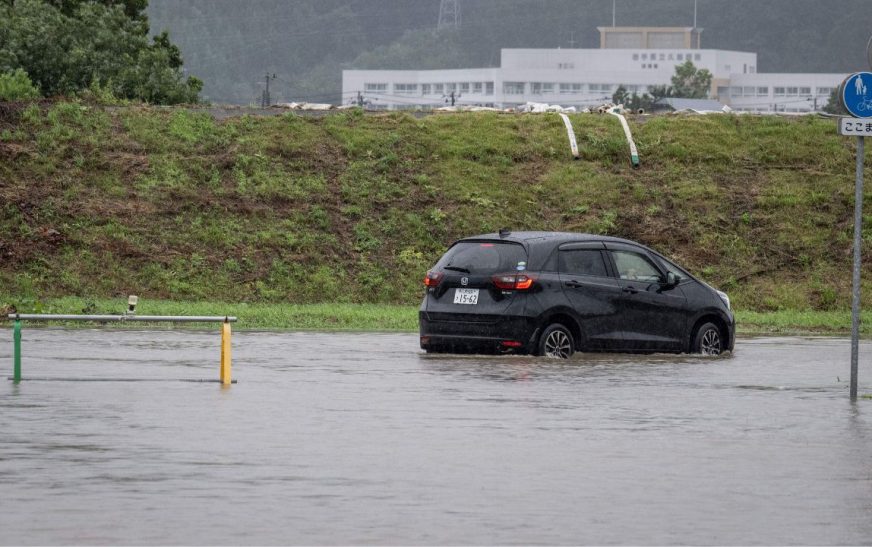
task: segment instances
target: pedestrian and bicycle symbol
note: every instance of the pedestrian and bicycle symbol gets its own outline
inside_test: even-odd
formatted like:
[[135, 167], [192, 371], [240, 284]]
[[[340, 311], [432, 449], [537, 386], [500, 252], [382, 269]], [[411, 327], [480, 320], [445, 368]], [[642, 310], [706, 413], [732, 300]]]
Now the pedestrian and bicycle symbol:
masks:
[[841, 87], [841, 97], [842, 103], [845, 108], [852, 116], [863, 118], [872, 117], [872, 73], [868, 72], [858, 72], [848, 77], [843, 83]]

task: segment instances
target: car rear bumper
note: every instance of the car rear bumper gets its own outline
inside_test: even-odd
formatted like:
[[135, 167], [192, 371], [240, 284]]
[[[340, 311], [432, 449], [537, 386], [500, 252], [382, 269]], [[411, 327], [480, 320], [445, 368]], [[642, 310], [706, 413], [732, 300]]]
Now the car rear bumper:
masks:
[[434, 320], [424, 311], [419, 311], [420, 347], [429, 351], [440, 351], [464, 353], [475, 352], [508, 352], [531, 353], [535, 347], [536, 328], [532, 318], [517, 316], [499, 316], [492, 322], [464, 321], [461, 314], [450, 318], [440, 313], [440, 320]]

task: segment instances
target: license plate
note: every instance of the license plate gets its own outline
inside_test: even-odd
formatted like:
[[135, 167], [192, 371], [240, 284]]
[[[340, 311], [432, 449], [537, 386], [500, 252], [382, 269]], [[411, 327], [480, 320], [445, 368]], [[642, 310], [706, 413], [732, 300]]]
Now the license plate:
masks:
[[479, 289], [467, 289], [457, 288], [455, 290], [453, 304], [466, 304], [473, 305], [477, 304], [479, 293]]

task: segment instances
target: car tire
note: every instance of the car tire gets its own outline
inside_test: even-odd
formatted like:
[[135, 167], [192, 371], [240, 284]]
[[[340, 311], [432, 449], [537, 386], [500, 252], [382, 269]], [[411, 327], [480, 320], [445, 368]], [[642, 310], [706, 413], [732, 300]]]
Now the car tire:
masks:
[[721, 354], [724, 350], [724, 342], [721, 331], [718, 326], [712, 323], [704, 323], [697, 331], [694, 340], [692, 349], [693, 353], [711, 356], [716, 356]]
[[571, 332], [562, 324], [556, 323], [548, 326], [543, 332], [539, 340], [538, 355], [548, 357], [566, 359], [570, 358], [574, 352], [574, 341]]

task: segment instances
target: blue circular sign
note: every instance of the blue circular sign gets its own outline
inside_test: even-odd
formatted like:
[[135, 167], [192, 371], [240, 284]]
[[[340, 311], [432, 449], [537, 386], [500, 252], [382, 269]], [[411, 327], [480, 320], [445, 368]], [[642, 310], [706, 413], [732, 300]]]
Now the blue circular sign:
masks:
[[872, 73], [868, 72], [859, 72], [851, 75], [841, 84], [841, 100], [844, 107], [852, 116], [863, 118], [872, 117]]

